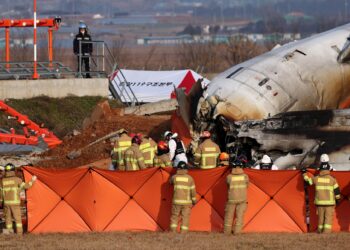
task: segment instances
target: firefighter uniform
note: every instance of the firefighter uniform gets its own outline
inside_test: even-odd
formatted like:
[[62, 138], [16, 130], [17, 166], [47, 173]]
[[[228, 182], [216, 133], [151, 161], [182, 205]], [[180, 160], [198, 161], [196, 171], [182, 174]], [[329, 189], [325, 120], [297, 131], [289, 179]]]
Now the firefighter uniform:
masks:
[[242, 168], [238, 167], [237, 168], [233, 168], [231, 174], [228, 175], [226, 180], [228, 187], [228, 200], [226, 204], [225, 212], [224, 225], [224, 233], [228, 234], [232, 234], [232, 226], [235, 213], [236, 217], [233, 233], [236, 234], [240, 233], [243, 225], [243, 219], [247, 206], [247, 191], [249, 180], [248, 176], [244, 173]]
[[219, 146], [215, 143], [209, 138], [208, 138], [204, 140], [204, 142], [199, 145], [195, 153], [195, 159], [194, 161], [195, 165], [202, 169], [211, 169], [217, 167], [218, 163], [218, 158], [221, 151], [220, 150]]
[[157, 145], [153, 139], [151, 138], [143, 138], [142, 142], [140, 146], [140, 149], [143, 155], [145, 164], [147, 168], [153, 167], [153, 160], [155, 156], [155, 154], [157, 150]]
[[189, 222], [190, 218], [191, 208], [196, 202], [196, 195], [195, 184], [191, 176], [187, 174], [187, 170], [182, 168], [182, 164], [186, 167], [186, 162], [180, 162], [178, 165], [178, 169], [175, 175], [171, 177], [170, 183], [174, 186], [174, 190], [172, 204], [172, 208], [170, 225], [170, 229], [172, 232], [176, 232], [178, 226], [179, 216], [180, 215], [182, 219], [181, 232], [187, 232], [189, 229]]
[[5, 177], [2, 179], [0, 189], [0, 201], [3, 202], [4, 209], [4, 213], [6, 228], [5, 232], [9, 233], [13, 233], [13, 224], [12, 220], [14, 220], [16, 225], [16, 231], [18, 235], [23, 233], [22, 221], [21, 217], [20, 196], [20, 192], [23, 190], [28, 189], [32, 186], [36, 179], [36, 176], [33, 176], [32, 180], [27, 183], [23, 182], [20, 178], [15, 175], [14, 166], [11, 164], [14, 168], [11, 170], [6, 170], [10, 165], [5, 166]]
[[132, 145], [131, 141], [131, 137], [128, 136], [127, 133], [122, 133], [120, 137], [116, 140], [113, 150], [112, 155], [112, 163], [114, 167], [114, 169], [119, 170], [125, 170], [123, 155], [126, 150]]
[[336, 200], [340, 200], [340, 192], [338, 184], [335, 178], [331, 176], [329, 170], [321, 170], [318, 176], [313, 177], [309, 177], [306, 173], [303, 174], [304, 180], [310, 185], [315, 185], [315, 198], [314, 202], [317, 208], [318, 220], [318, 233], [328, 233], [332, 231], [333, 218], [334, 210], [336, 204]]
[[134, 171], [144, 169], [146, 168], [146, 166], [144, 162], [144, 158], [139, 148], [139, 144], [135, 143], [132, 143], [132, 146], [127, 149], [124, 153], [124, 161], [125, 171]]
[[166, 154], [158, 155], [157, 155], [154, 157], [153, 166], [158, 168], [161, 167], [161, 168], [170, 167], [172, 166], [172, 164], [170, 160], [170, 156], [169, 153], [164, 153]]

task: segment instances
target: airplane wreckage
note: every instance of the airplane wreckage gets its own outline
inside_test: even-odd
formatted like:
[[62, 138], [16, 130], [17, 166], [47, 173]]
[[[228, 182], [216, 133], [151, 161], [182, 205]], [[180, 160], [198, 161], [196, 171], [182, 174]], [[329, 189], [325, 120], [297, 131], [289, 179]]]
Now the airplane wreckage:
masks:
[[331, 166], [337, 170], [350, 170], [350, 108], [350, 77], [350, 23], [329, 31], [281, 46], [276, 47], [269, 52], [230, 68], [213, 79], [209, 85], [205, 86], [198, 82], [187, 96], [181, 89], [176, 90], [180, 114], [190, 131], [194, 140], [202, 130], [211, 130], [223, 149], [229, 152], [232, 158], [244, 153], [250, 161], [255, 162], [261, 158], [263, 154], [269, 154], [280, 169], [297, 168], [317, 164], [319, 157], [322, 153], [329, 153]]

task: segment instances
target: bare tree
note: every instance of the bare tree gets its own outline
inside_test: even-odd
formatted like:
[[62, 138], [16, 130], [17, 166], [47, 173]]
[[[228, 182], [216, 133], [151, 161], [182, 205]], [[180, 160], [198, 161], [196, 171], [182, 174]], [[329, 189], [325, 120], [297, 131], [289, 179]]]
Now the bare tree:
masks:
[[144, 69], [150, 69], [150, 64], [151, 60], [155, 54], [157, 47], [155, 46], [151, 46], [149, 50], [145, 57], [144, 62]]
[[179, 61], [179, 65], [185, 68], [194, 69], [194, 70], [202, 68], [207, 72], [215, 72], [219, 66], [220, 61], [219, 54], [219, 46], [213, 43], [202, 44], [198, 43], [192, 43], [190, 44], [183, 44], [178, 47], [177, 52]]
[[260, 46], [250, 40], [246, 37], [242, 35], [238, 35], [231, 38], [225, 46], [225, 53], [224, 57], [228, 64], [230, 65], [234, 65], [242, 62], [252, 58], [266, 51], [266, 47]]
[[121, 37], [120, 39], [117, 39], [113, 42], [112, 47], [112, 53], [116, 61], [119, 65], [126, 65], [129, 61], [130, 57], [129, 52], [125, 45], [126, 44], [126, 40], [125, 39]]

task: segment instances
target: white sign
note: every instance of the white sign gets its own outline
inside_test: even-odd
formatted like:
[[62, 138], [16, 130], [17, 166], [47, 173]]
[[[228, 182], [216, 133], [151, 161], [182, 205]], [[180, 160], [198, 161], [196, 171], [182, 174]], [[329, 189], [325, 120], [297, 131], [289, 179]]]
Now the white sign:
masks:
[[[128, 86], [131, 88], [139, 102], [154, 102], [162, 100], [170, 99], [174, 88], [185, 88], [187, 93], [189, 92], [193, 85], [198, 79], [203, 78], [202, 76], [191, 70], [163, 71], [152, 71], [130, 70], [121, 69], [120, 71], [116, 71], [112, 76], [112, 86], [119, 96], [124, 89], [123, 95], [126, 93], [125, 87]], [[203, 84], [208, 84], [210, 80], [204, 79]]]

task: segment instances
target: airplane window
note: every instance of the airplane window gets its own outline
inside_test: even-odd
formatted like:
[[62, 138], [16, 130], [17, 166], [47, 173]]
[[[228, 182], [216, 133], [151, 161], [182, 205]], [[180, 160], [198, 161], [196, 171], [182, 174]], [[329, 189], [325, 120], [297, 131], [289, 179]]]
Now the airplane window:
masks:
[[229, 75], [228, 74], [227, 78], [231, 78], [235, 75], [244, 68], [242, 67], [239, 68]]
[[262, 86], [267, 83], [270, 79], [269, 78], [265, 78], [257, 84], [260, 86]]
[[294, 51], [296, 52], [305, 56], [306, 56], [306, 53], [303, 52], [297, 49]]

